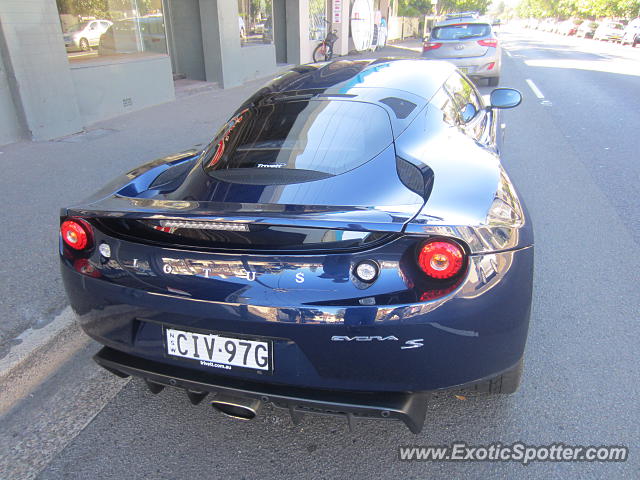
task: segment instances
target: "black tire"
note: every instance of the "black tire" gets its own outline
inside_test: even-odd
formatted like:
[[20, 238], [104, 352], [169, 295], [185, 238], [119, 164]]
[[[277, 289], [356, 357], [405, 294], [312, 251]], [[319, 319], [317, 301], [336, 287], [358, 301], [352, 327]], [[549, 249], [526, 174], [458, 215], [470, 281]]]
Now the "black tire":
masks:
[[488, 86], [497, 86], [499, 83], [500, 78], [498, 77], [491, 77], [489, 78], [488, 79]]
[[524, 356], [513, 368], [492, 379], [474, 385], [468, 389], [475, 393], [492, 394], [512, 394], [516, 392], [521, 382], [524, 366]]
[[321, 43], [314, 49], [312, 57], [314, 62], [319, 62], [331, 60], [330, 59], [332, 55], [332, 52], [330, 47], [324, 43]]
[[85, 38], [81, 38], [78, 45], [79, 45], [80, 50], [85, 51], [89, 51], [91, 48], [87, 39]]

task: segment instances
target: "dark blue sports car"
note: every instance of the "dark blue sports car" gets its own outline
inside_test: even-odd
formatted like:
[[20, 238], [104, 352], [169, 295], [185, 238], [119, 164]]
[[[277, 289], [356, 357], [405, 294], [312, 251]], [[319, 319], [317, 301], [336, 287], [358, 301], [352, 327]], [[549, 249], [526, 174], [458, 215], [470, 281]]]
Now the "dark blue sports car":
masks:
[[350, 423], [359, 418], [400, 419], [415, 433], [422, 429], [429, 391], [462, 387], [494, 393], [513, 393], [519, 385], [531, 306], [534, 237], [528, 216], [499, 160], [496, 139], [497, 109], [519, 105], [522, 96], [515, 89], [494, 89], [487, 107], [473, 85], [449, 63], [435, 61], [379, 59], [299, 66], [274, 79], [243, 104], [203, 151], [193, 151], [157, 160], [130, 171], [81, 204], [61, 210], [60, 250], [61, 270], [68, 295], [85, 331], [104, 346], [94, 360], [116, 375], [141, 377], [155, 394], [168, 385], [184, 389], [194, 404], [205, 398], [227, 415], [250, 419], [265, 402], [288, 410], [295, 423], [306, 413], [343, 415]]

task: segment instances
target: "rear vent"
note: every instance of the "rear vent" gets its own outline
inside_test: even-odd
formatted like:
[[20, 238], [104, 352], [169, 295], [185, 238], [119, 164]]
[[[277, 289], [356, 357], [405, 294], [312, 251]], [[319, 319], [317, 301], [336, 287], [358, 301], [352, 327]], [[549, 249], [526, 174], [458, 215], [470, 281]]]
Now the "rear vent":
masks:
[[426, 200], [427, 200], [431, 192], [433, 181], [433, 172], [428, 166], [424, 165], [422, 169], [408, 161], [400, 157], [396, 157], [396, 165], [398, 177], [407, 188], [421, 196]]
[[185, 176], [189, 171], [193, 165], [193, 161], [185, 161], [169, 168], [165, 170], [156, 177], [150, 185], [148, 189], [156, 189], [165, 191], [177, 188]]
[[388, 97], [379, 101], [392, 109], [398, 119], [403, 119], [407, 118], [416, 107], [416, 104], [406, 100], [400, 98], [394, 97]]

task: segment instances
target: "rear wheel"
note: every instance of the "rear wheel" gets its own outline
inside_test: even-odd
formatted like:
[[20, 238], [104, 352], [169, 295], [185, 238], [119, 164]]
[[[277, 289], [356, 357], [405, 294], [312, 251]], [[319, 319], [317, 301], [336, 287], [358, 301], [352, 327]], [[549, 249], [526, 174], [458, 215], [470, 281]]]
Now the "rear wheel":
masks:
[[499, 77], [491, 77], [489, 78], [488, 79], [488, 85], [491, 86], [497, 86], [499, 83]]
[[511, 369], [494, 378], [472, 386], [470, 390], [475, 393], [496, 394], [511, 394], [516, 392], [520, 384], [524, 367], [524, 358], [521, 358], [519, 362]]
[[323, 42], [316, 47], [313, 52], [313, 61], [315, 62], [328, 61], [331, 57], [332, 53], [330, 48]]

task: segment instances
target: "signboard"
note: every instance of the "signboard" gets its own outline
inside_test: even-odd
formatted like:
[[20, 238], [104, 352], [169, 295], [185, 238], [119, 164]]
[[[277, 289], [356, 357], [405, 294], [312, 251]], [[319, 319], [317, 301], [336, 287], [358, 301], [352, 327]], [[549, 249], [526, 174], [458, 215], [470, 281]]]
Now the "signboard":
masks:
[[343, 1], [341, 0], [333, 0], [333, 2], [332, 23], [336, 24], [337, 23], [341, 23], [342, 13], [342, 7]]

